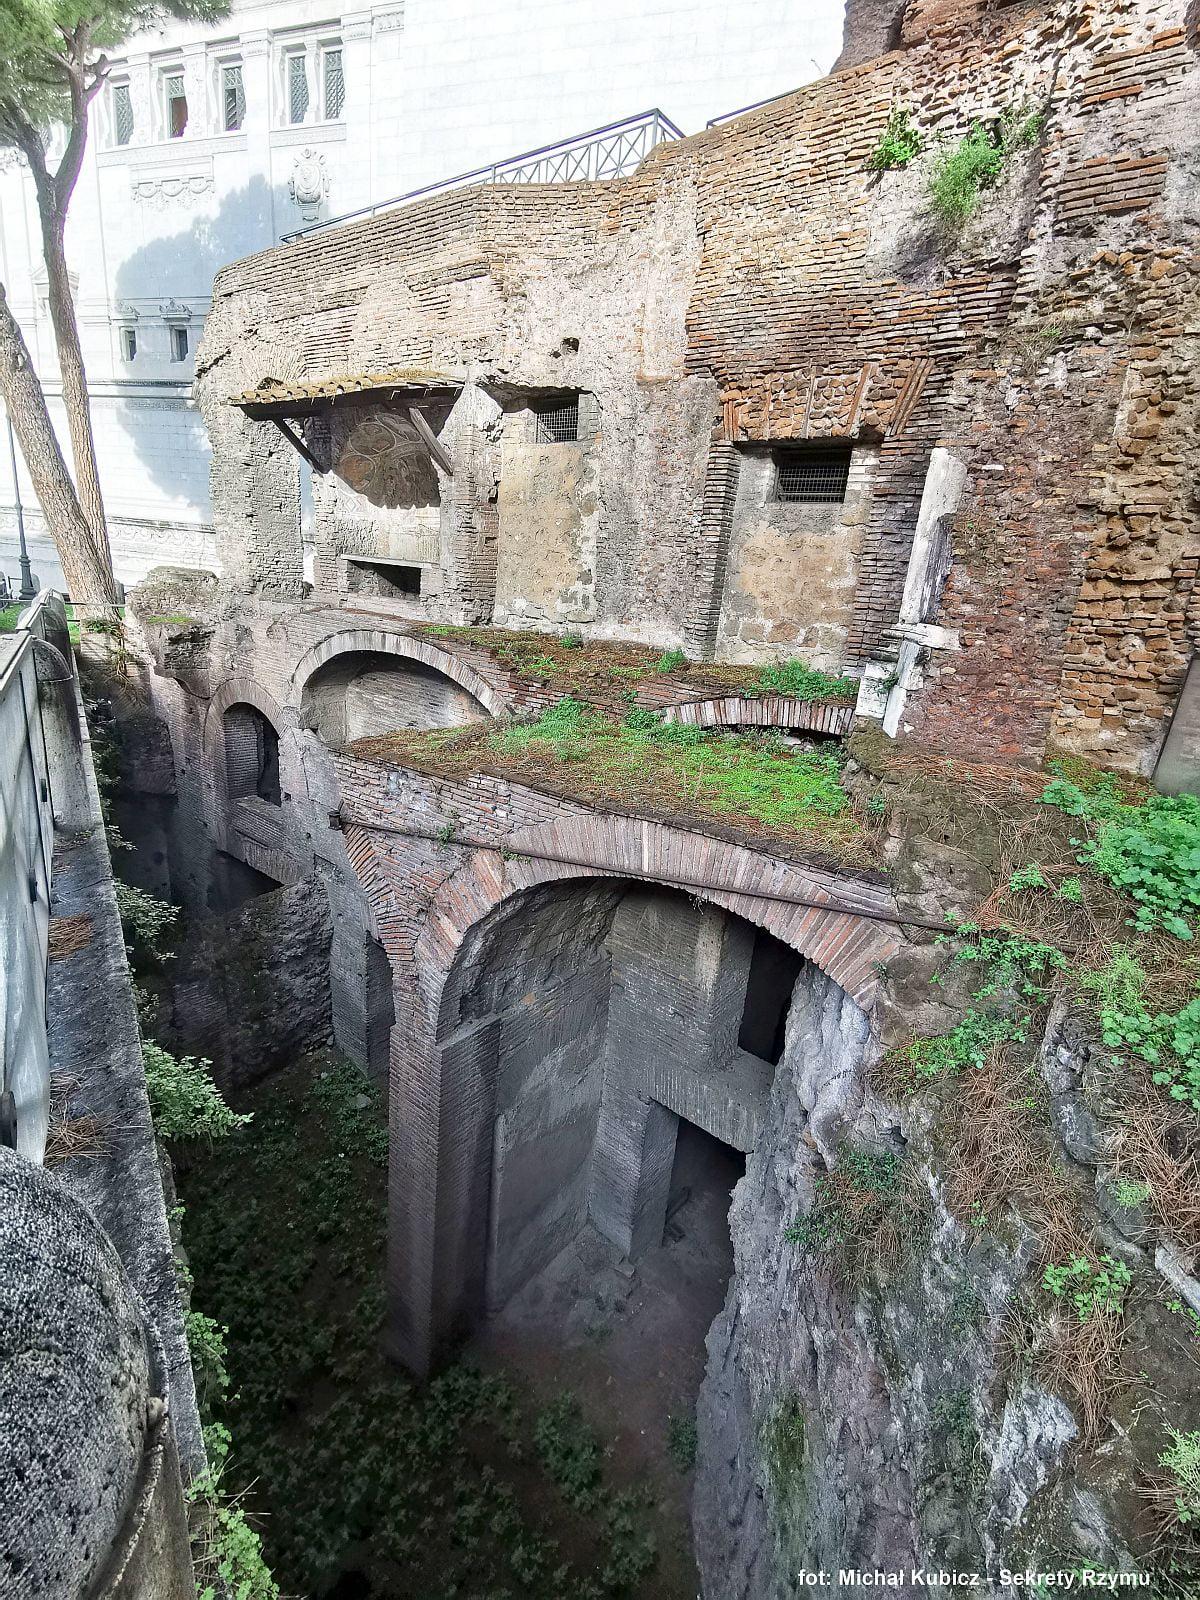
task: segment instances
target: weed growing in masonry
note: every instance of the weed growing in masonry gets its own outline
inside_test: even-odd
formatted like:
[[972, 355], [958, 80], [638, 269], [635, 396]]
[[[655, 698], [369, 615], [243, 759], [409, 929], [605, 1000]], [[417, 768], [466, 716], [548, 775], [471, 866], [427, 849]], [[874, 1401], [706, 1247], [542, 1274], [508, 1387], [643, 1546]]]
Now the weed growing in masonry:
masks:
[[[1104, 967], [1081, 977], [1080, 988], [1096, 997], [1104, 1042], [1112, 1049], [1128, 1049], [1151, 1066], [1154, 1083], [1166, 1088], [1171, 1098], [1188, 1104], [1200, 1113], [1200, 996], [1173, 1012], [1151, 1013], [1144, 1000], [1149, 977], [1127, 946], [1118, 944]], [[1121, 1066], [1123, 1057], [1114, 1056], [1114, 1064]]]
[[1025, 1042], [1028, 1037], [1028, 1020], [987, 1015], [972, 1008], [954, 1029], [943, 1035], [917, 1039], [890, 1054], [888, 1068], [908, 1068], [916, 1079], [930, 1080], [971, 1068], [982, 1068], [993, 1047], [1008, 1042]]
[[[992, 999], [1010, 992], [1036, 1004], [1047, 1001], [1050, 992], [1045, 980], [1054, 973], [1067, 971], [1069, 964], [1064, 953], [1049, 943], [1031, 939], [1008, 928], [984, 931], [970, 922], [957, 922], [954, 934], [963, 941], [952, 957], [952, 964], [972, 967], [979, 980], [974, 990], [975, 1000]], [[937, 943], [949, 943], [951, 935], [939, 935]]]
[[674, 1464], [681, 1473], [685, 1474], [691, 1471], [695, 1464], [697, 1448], [697, 1426], [693, 1416], [680, 1417], [672, 1416], [668, 1418], [667, 1441], [667, 1450]]
[[1125, 1209], [1134, 1210], [1142, 1206], [1151, 1198], [1152, 1188], [1148, 1182], [1121, 1177], [1115, 1180], [1109, 1185], [1109, 1191], [1115, 1203]]
[[211, 1078], [211, 1063], [203, 1059], [186, 1056], [178, 1058], [154, 1043], [147, 1041], [142, 1046], [146, 1082], [155, 1130], [160, 1138], [180, 1140], [222, 1138], [247, 1122], [250, 1117], [233, 1113]]
[[986, 1478], [979, 1433], [970, 1392], [965, 1389], [959, 1389], [937, 1398], [931, 1409], [931, 1422], [938, 1446], [936, 1453], [960, 1494], [971, 1497], [981, 1489]]
[[1043, 1287], [1057, 1299], [1069, 1301], [1081, 1322], [1088, 1322], [1098, 1313], [1120, 1314], [1131, 1282], [1129, 1267], [1105, 1253], [1096, 1262], [1076, 1255], [1069, 1263], [1046, 1266], [1043, 1276]]
[[849, 677], [834, 677], [794, 659], [763, 666], [752, 688], [758, 691], [803, 700], [852, 699], [858, 694], [858, 681]]
[[891, 110], [881, 139], [868, 161], [868, 167], [877, 171], [896, 169], [905, 167], [919, 154], [923, 146], [923, 140], [918, 130], [911, 122], [909, 109], [895, 105]]
[[184, 1325], [197, 1389], [198, 1401], [202, 1409], [208, 1409], [225, 1398], [229, 1383], [225, 1337], [228, 1331], [212, 1319], [197, 1311], [189, 1311]]
[[930, 178], [930, 203], [935, 216], [948, 231], [958, 231], [979, 209], [983, 192], [997, 182], [1010, 158], [1019, 150], [1036, 144], [1044, 124], [1041, 114], [1010, 111], [1001, 115], [993, 127], [976, 122], [965, 137], [940, 152]]

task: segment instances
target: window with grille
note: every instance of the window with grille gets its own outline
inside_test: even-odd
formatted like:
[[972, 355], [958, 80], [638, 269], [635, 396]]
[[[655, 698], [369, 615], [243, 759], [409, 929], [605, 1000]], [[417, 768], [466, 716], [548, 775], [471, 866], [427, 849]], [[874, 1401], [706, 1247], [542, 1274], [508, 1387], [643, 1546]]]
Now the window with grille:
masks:
[[128, 84], [114, 84], [111, 91], [112, 134], [114, 144], [118, 146], [128, 145], [132, 137], [134, 122], [130, 89]]
[[166, 105], [167, 134], [169, 138], [179, 138], [185, 133], [188, 117], [188, 109], [183, 74], [169, 74], [164, 81], [164, 90]]
[[299, 124], [304, 121], [309, 105], [309, 91], [305, 56], [302, 50], [287, 57], [287, 75], [288, 119], [291, 124]]
[[235, 131], [241, 128], [245, 113], [245, 100], [242, 69], [240, 64], [226, 65], [222, 70], [223, 122], [224, 131]]
[[579, 396], [562, 396], [546, 401], [538, 402], [533, 408], [536, 419], [536, 438], [539, 443], [577, 442], [579, 437]]
[[851, 448], [833, 447], [780, 451], [776, 453], [776, 500], [785, 503], [838, 505], [844, 501], [851, 459]]
[[328, 120], [338, 120], [342, 115], [345, 99], [345, 89], [341, 47], [325, 49], [323, 60], [324, 118]]

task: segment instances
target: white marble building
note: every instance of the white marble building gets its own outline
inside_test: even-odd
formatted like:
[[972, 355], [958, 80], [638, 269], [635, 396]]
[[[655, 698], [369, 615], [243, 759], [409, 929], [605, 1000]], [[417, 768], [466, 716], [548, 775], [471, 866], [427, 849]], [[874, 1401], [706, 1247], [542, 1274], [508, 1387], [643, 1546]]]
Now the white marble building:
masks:
[[[376, 0], [339, 13], [327, 0], [233, 0], [228, 18], [209, 28], [176, 25], [134, 38], [93, 109], [92, 135], [70, 215], [67, 256], [74, 276], [100, 466], [118, 577], [132, 583], [158, 563], [213, 566], [206, 435], [190, 398], [192, 366], [215, 271], [222, 263], [266, 247], [313, 218], [338, 215], [657, 106], [687, 133], [712, 118], [801, 85], [827, 71], [840, 47], [841, 0], [759, 0], [749, 9], [721, 0], [544, 0], [536, 7], [507, 0]], [[16, 159], [0, 152], [0, 273], [55, 408], [55, 365], [32, 183]], [[6, 438], [0, 437], [0, 573], [17, 572], [15, 498]], [[62, 581], [23, 469], [20, 490], [35, 572], [44, 584]]]

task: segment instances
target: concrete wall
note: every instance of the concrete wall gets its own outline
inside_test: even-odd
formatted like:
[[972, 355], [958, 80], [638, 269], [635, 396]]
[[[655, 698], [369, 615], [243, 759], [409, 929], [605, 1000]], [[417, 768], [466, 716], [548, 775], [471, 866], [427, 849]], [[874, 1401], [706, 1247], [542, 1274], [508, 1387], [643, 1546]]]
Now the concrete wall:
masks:
[[852, 452], [846, 494], [839, 504], [784, 503], [776, 497], [776, 459], [772, 451], [760, 449], [739, 451], [739, 470], [717, 644], [718, 659], [742, 662], [800, 657], [813, 667], [838, 672], [846, 659], [848, 634], [853, 618], [864, 527], [870, 507], [871, 478], [880, 458], [877, 446], [861, 446]]

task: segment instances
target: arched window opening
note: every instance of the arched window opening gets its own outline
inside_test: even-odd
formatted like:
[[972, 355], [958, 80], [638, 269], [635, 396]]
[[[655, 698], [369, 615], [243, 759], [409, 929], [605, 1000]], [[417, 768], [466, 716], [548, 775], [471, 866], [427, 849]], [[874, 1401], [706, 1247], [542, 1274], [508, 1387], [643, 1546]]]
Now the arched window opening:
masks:
[[241, 703], [227, 708], [224, 717], [224, 729], [228, 798], [232, 801], [244, 798], [257, 798], [275, 806], [281, 805], [278, 733], [265, 715], [252, 705]]

